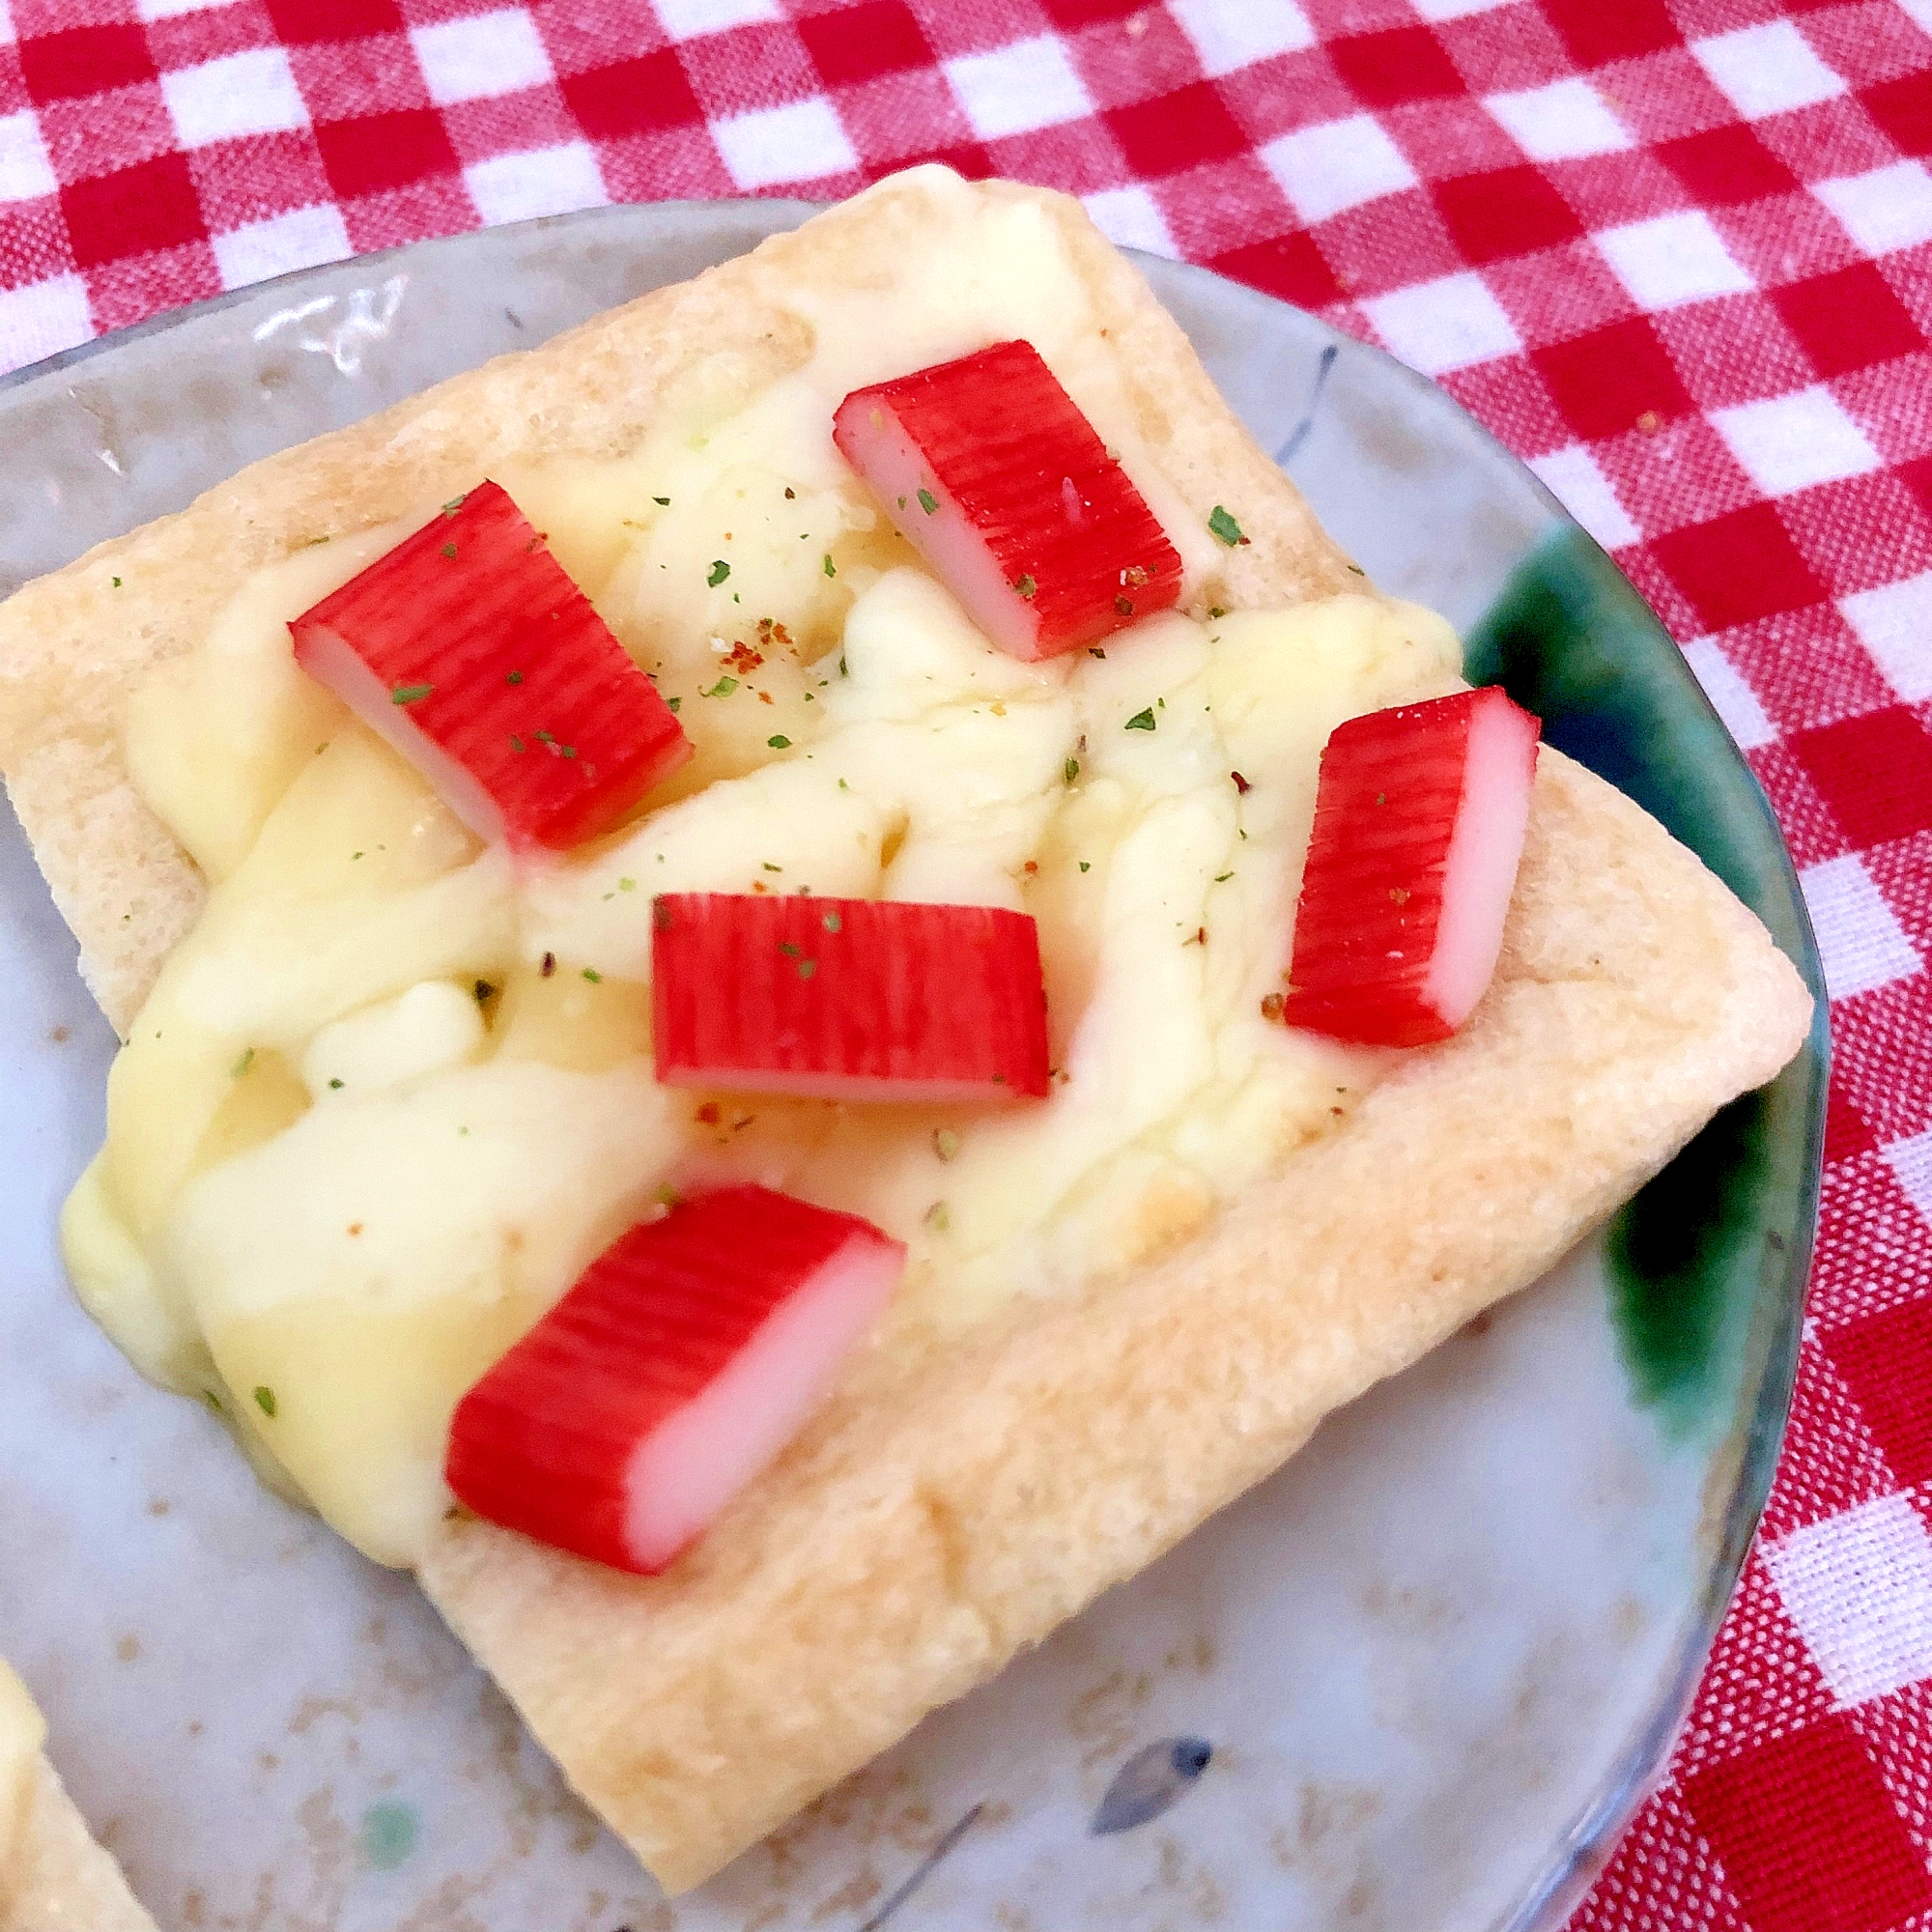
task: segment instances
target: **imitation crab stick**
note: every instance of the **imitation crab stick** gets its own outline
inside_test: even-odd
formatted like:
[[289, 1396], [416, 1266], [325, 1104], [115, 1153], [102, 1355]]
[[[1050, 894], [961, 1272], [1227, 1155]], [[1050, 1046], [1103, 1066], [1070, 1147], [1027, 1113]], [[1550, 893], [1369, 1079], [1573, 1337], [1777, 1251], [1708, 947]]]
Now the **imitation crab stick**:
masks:
[[1295, 921], [1292, 964], [1281, 1014], [1288, 1024], [1358, 1043], [1407, 1047], [1445, 1039], [1465, 1021], [1493, 975], [1526, 828], [1541, 724], [1497, 687], [1376, 712], [1345, 722], [1332, 732], [1322, 754], [1314, 825]]
[[418, 768], [451, 808], [481, 838], [561, 850], [616, 825], [694, 750], [672, 713], [503, 489], [486, 481], [291, 624], [298, 662]]
[[1073, 650], [1179, 601], [1182, 561], [1150, 507], [1035, 348], [1026, 341], [1006, 341], [970, 355], [850, 393], [836, 413], [833, 439], [895, 524], [995, 645], [1016, 657], [1035, 661]]
[[667, 1567], [795, 1434], [842, 1359], [883, 1311], [901, 1275], [906, 1250], [867, 1222], [753, 1185], [706, 1193], [629, 1231], [595, 1261], [564, 1297], [469, 1391], [455, 1410], [445, 1466], [450, 1489], [477, 1515], [546, 1544], [622, 1570], [650, 1575]]
[[745, 895], [665, 895], [655, 901], [653, 944], [654, 1039], [658, 1078], [668, 1085], [863, 1100], [938, 1102], [1044, 1095], [1049, 1073], [1044, 994], [1037, 924], [1025, 914], [980, 906]]

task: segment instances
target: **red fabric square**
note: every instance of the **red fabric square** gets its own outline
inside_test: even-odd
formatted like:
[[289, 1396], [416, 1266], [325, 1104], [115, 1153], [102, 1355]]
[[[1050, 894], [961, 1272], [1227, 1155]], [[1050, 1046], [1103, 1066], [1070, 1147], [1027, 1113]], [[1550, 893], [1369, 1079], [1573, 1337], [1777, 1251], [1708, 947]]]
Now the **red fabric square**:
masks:
[[703, 112], [674, 49], [667, 47], [636, 59], [558, 78], [564, 100], [585, 133], [596, 141], [703, 120]]
[[1916, 156], [1932, 155], [1932, 84], [1924, 73], [1908, 75], [1862, 90], [1858, 98], [1872, 120], [1904, 153]]
[[396, 0], [263, 0], [277, 39], [287, 43], [340, 42], [404, 30], [406, 24]]
[[1132, 170], [1143, 176], [1161, 176], [1248, 151], [1248, 139], [1210, 83], [1202, 81], [1158, 99], [1107, 111], [1104, 117]]
[[20, 41], [17, 51], [26, 87], [38, 100], [87, 97], [157, 77], [144, 31], [137, 24], [81, 26]]
[[403, 187], [440, 173], [454, 173], [460, 163], [439, 114], [424, 107], [317, 125], [314, 133], [334, 194], [343, 201]]
[[1057, 26], [1070, 30], [1125, 18], [1142, 11], [1145, 0], [1042, 0], [1045, 11]]
[[1748, 126], [1736, 123], [1659, 144], [1655, 154], [1681, 181], [1693, 200], [1705, 205], [1737, 203], [1791, 191], [1801, 185], [1789, 166], [1768, 148]]
[[1876, 1142], [1869, 1125], [1862, 1118], [1834, 1069], [1829, 1090], [1825, 1136], [1825, 1157], [1828, 1164], [1872, 1149]]
[[1662, 0], [1547, 0], [1543, 9], [1581, 67], [1594, 67], [1681, 45], [1682, 36]]
[[1666, 421], [1690, 412], [1692, 400], [1650, 319], [1638, 315], [1577, 338], [1534, 351], [1531, 357], [1563, 413], [1580, 437], [1593, 440], [1622, 434], [1645, 420]]
[[790, 26], [774, 23], [748, 23], [724, 32], [696, 36], [680, 43], [680, 52], [694, 91], [710, 119], [724, 119], [806, 99], [813, 94], [817, 81]]
[[1302, 307], [1316, 310], [1340, 298], [1343, 290], [1313, 238], [1303, 230], [1246, 246], [1216, 257], [1209, 265], [1217, 271]]
[[128, 257], [207, 239], [206, 232], [185, 156], [172, 153], [132, 167], [63, 186], [59, 196], [77, 266], [85, 270]]
[[1771, 504], [1760, 500], [1705, 523], [1694, 524], [1653, 539], [1649, 547], [1694, 605], [1705, 629], [1716, 631], [1819, 601], [1823, 588]]
[[1852, 841], [1861, 848], [1922, 831], [1932, 816], [1932, 735], [1908, 707], [1894, 705], [1794, 735], [1788, 743]]
[[1436, 204], [1455, 242], [1468, 260], [1476, 265], [1554, 246], [1581, 235], [1581, 223], [1545, 173], [1529, 164], [1450, 179], [1437, 184], [1434, 191]]
[[1920, 1298], [1861, 1319], [1828, 1334], [1824, 1342], [1839, 1374], [1851, 1391], [1899, 1484], [1911, 1486], [1932, 1478], [1932, 1304]]
[[1780, 506], [1795, 541], [1811, 563], [1832, 597], [1840, 597], [1915, 576], [1932, 568], [1932, 524], [1909, 489], [1890, 473], [1882, 469], [1861, 475], [1825, 482], [1786, 497]]
[[1835, 272], [1794, 283], [1772, 293], [1771, 298], [1785, 323], [1808, 354], [1821, 375], [1830, 377], [1923, 349], [1923, 335], [1874, 262], [1865, 261]]
[[1332, 42], [1327, 50], [1337, 71], [1363, 103], [1378, 108], [1427, 98], [1459, 95], [1466, 91], [1465, 84], [1435, 35], [1428, 27], [1414, 26], [1349, 37]]
[[1757, 1746], [1682, 1780], [1683, 1800], [1720, 1860], [1753, 1932], [1889, 1932], [1932, 1902], [1932, 1882], [1880, 1773], [1846, 1715], [1834, 1713], [1799, 1731]]
[[866, 4], [800, 19], [794, 24], [821, 75], [831, 86], [850, 85], [886, 73], [932, 64], [934, 55], [914, 15], [902, 0], [864, 0]]

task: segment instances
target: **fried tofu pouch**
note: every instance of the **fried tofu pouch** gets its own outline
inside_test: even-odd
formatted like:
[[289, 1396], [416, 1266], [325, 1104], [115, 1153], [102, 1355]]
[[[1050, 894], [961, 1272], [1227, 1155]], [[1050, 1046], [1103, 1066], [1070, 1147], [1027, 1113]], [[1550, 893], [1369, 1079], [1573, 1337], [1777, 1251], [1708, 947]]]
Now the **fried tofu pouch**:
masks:
[[[860, 1362], [783, 1455], [668, 1573], [645, 1579], [590, 1566], [458, 1513], [446, 1520], [419, 1568], [422, 1585], [581, 1792], [669, 1890], [695, 1886], [945, 1702], [968, 1690], [1283, 1463], [1327, 1412], [1417, 1359], [1489, 1304], [1527, 1284], [1664, 1163], [1724, 1102], [1775, 1075], [1803, 1041], [1811, 1005], [1799, 977], [1747, 910], [1636, 806], [1546, 748], [1500, 969], [1473, 1021], [1447, 1045], [1412, 1054], [1334, 1131], [1302, 1147], [1190, 1238], [1134, 1273], [1056, 1302], [1025, 1302], [930, 1351]], [[192, 505], [25, 589], [0, 611], [0, 768], [105, 1011], [123, 1029], [203, 895], [199, 875], [132, 789], [119, 724], [135, 674], [196, 642], [249, 571], [286, 555], [311, 529], [370, 526], [461, 491], [500, 465], [626, 453], [671, 412], [736, 408], [810, 353], [788, 291], [883, 287], [928, 212], [934, 170], [897, 178], [724, 266], [441, 385], [372, 420], [261, 463]], [[1363, 585], [1296, 492], [1231, 416], [1176, 324], [1073, 200], [1027, 187], [939, 179], [946, 192], [1033, 200], [1058, 231], [1117, 357], [1152, 460], [1199, 519], [1223, 502], [1250, 538], [1192, 587], [1196, 610], [1279, 606]]]
[[33, 1744], [14, 1764], [0, 1764], [0, 1775], [14, 1771], [12, 1784], [0, 1788], [0, 1932], [155, 1932], [154, 1921], [132, 1895], [115, 1860], [95, 1838], [39, 1745], [44, 1726], [24, 1687], [5, 1662], [0, 1661], [0, 1744]]

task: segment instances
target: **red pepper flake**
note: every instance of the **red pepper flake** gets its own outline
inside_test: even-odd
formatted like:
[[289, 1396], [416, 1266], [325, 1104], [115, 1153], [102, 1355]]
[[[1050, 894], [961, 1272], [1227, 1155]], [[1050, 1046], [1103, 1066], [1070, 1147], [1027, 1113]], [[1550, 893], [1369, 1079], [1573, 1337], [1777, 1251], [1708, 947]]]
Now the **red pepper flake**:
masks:
[[696, 1122], [707, 1125], [717, 1125], [721, 1119], [721, 1108], [717, 1102], [705, 1102], [696, 1109], [694, 1118]]
[[1023, 864], [1023, 872], [1031, 877], [1038, 872], [1038, 867], [1037, 862], [1030, 860]]
[[723, 668], [736, 673], [747, 675], [760, 667], [765, 661], [764, 655], [742, 640], [736, 640], [731, 650], [721, 660]]
[[1201, 945], [1205, 947], [1208, 937], [1207, 928], [1200, 925], [1188, 939], [1182, 942], [1183, 946], [1192, 945]]
[[556, 969], [556, 959], [554, 953], [547, 951], [543, 955], [540, 970], [542, 978], [547, 979], [553, 977]]
[[1285, 996], [1277, 991], [1264, 996], [1261, 1002], [1261, 1012], [1264, 1019], [1271, 1023], [1282, 1023], [1285, 1008]]
[[1246, 795], [1252, 788], [1251, 783], [1238, 771], [1235, 771], [1230, 774], [1238, 795]]

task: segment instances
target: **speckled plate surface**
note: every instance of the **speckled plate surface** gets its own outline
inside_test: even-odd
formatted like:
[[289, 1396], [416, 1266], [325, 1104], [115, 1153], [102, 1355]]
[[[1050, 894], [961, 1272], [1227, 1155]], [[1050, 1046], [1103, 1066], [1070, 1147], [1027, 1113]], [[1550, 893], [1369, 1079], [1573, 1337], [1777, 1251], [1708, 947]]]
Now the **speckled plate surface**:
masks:
[[[825, 1926], [842, 1932], [1233, 1926], [1496, 1932], [1558, 1924], [1661, 1762], [1758, 1515], [1783, 1422], [1815, 1208], [1823, 1032], [1775, 1086], [1728, 1110], [1664, 1177], [1541, 1284], [1329, 1422], [1293, 1465], [694, 1896], [670, 1907], [577, 1803], [415, 1592], [257, 1488], [210, 1416], [141, 1382], [70, 1298], [53, 1240], [57, 1205], [98, 1143], [111, 1037], [73, 976], [73, 951], [11, 817], [0, 820], [0, 1638], [44, 1704], [68, 1782], [165, 1927], [524, 1932]], [[1667, 638], [1616, 572], [1525, 470], [1429, 384], [1307, 317], [1199, 271], [1151, 261], [1147, 270], [1237, 409], [1376, 579], [1443, 611], [1466, 633], [1473, 674], [1500, 678], [1545, 716], [1549, 737], [1631, 790], [1733, 883], [1823, 992], [1794, 877], [1761, 796]], [[0, 590], [186, 499], [238, 467], [745, 247], [806, 211], [747, 203], [614, 209], [440, 242], [295, 276], [45, 363], [0, 387], [0, 437], [8, 455]]]

